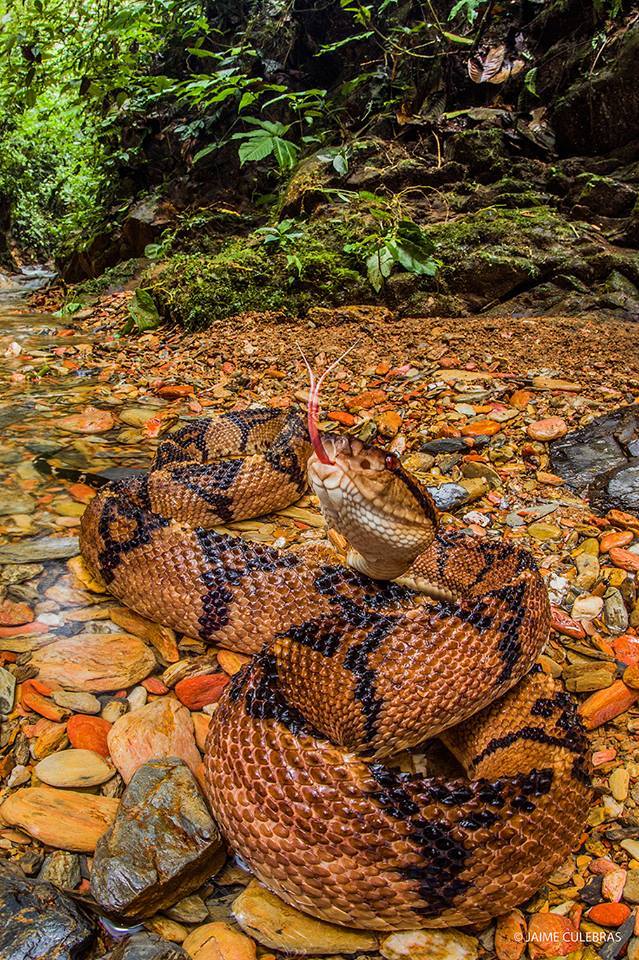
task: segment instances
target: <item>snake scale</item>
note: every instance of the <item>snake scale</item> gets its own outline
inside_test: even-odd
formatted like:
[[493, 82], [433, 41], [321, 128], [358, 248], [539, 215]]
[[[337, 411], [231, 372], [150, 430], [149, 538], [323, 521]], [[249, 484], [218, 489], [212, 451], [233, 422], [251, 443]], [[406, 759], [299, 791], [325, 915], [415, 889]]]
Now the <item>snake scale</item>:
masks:
[[[530, 554], [509, 541], [439, 533], [433, 501], [392, 455], [354, 439], [318, 433], [312, 408], [308, 427], [300, 415], [260, 408], [191, 422], [161, 443], [149, 473], [109, 484], [95, 496], [82, 518], [81, 549], [87, 563], [117, 597], [139, 613], [207, 643], [254, 655], [225, 691], [210, 725], [205, 758], [208, 799], [227, 841], [265, 885], [302, 911], [337, 924], [384, 930], [482, 924], [527, 899], [579, 843], [590, 796], [587, 744], [570, 697], [534, 664], [550, 630], [546, 589]], [[309, 480], [327, 519], [352, 545], [346, 566], [334, 550], [318, 544], [285, 551], [214, 531], [214, 526], [279, 509], [300, 498]], [[461, 766], [450, 777], [401, 773], [392, 757], [438, 735]]]

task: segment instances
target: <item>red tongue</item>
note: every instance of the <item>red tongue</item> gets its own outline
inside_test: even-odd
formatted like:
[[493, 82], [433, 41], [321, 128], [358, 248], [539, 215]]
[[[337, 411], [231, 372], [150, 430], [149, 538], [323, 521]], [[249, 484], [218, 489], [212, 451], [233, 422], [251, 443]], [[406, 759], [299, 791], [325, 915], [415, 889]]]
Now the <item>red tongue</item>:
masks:
[[308, 431], [313, 448], [318, 459], [321, 463], [328, 464], [335, 463], [329, 457], [322, 442], [321, 436], [318, 425], [319, 413], [319, 387], [321, 386], [322, 378], [316, 383], [314, 374], [310, 370], [311, 378], [311, 384], [308, 401], [307, 412]]
[[298, 344], [299, 349], [310, 376], [310, 387], [307, 410], [307, 417], [309, 436], [316, 455], [319, 461], [325, 464], [333, 465], [334, 461], [330, 459], [322, 442], [318, 424], [319, 416], [319, 392], [322, 384], [327, 375], [343, 360], [345, 356], [353, 350], [357, 343], [355, 343], [334, 361], [323, 373], [318, 380]]

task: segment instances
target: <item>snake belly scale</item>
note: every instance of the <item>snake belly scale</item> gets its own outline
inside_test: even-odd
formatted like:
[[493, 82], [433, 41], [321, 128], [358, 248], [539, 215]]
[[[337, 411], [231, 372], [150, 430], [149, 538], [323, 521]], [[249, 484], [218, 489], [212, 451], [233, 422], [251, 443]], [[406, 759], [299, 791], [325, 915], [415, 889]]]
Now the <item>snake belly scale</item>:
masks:
[[[591, 795], [586, 740], [570, 697], [534, 665], [549, 633], [547, 592], [530, 554], [511, 542], [437, 533], [436, 511], [429, 497], [392, 456], [344, 437], [324, 436], [324, 447], [314, 453], [304, 421], [297, 415], [259, 408], [190, 423], [161, 443], [149, 473], [107, 485], [93, 498], [82, 519], [81, 549], [89, 568], [104, 579], [110, 592], [139, 613], [207, 643], [254, 655], [224, 694], [211, 721], [205, 759], [208, 799], [227, 841], [265, 885], [300, 910], [341, 925], [386, 930], [484, 923], [529, 898], [579, 841]], [[214, 526], [283, 508], [307, 490], [307, 477], [330, 524], [341, 531], [353, 547], [346, 566], [332, 549], [319, 545], [283, 551], [216, 532]], [[439, 735], [464, 770], [454, 779], [399, 773], [392, 756]]]

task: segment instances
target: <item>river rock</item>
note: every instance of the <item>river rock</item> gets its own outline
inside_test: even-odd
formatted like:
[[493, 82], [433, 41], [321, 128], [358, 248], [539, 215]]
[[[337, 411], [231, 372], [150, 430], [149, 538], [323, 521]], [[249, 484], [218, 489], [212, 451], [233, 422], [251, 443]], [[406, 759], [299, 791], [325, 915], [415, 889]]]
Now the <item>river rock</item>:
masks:
[[114, 823], [97, 845], [91, 878], [91, 890], [100, 907], [109, 915], [129, 921], [143, 918], [172, 905], [192, 892], [219, 869], [225, 858], [224, 844], [191, 772], [181, 760], [173, 757], [146, 763], [137, 770], [124, 794]]
[[76, 714], [69, 719], [66, 726], [66, 732], [72, 746], [78, 749], [91, 750], [104, 757], [109, 757], [109, 750], [107, 738], [112, 725], [101, 717], [97, 717], [80, 714]]
[[60, 892], [50, 883], [30, 880], [25, 877], [21, 870], [6, 862], [0, 862], [0, 955], [3, 960], [72, 960], [88, 949], [94, 936], [93, 923], [74, 901]]
[[90, 787], [99, 785], [111, 779], [115, 774], [115, 769], [97, 752], [85, 749], [71, 748], [53, 753], [40, 761], [35, 768], [35, 773], [39, 780], [51, 786], [64, 788], [77, 787]]
[[192, 960], [256, 960], [256, 946], [254, 942], [229, 924], [219, 921], [206, 924], [198, 928], [188, 935], [183, 944], [184, 948]]
[[129, 687], [146, 677], [155, 667], [155, 658], [149, 647], [136, 637], [126, 634], [96, 634], [84, 633], [55, 641], [33, 653], [31, 664], [38, 669], [38, 678], [46, 683], [53, 683], [74, 691], [102, 692]]
[[8, 670], [0, 666], [0, 714], [10, 714], [13, 708], [15, 698], [16, 680], [14, 675]]
[[317, 955], [326, 954], [346, 954], [376, 950], [377, 938], [373, 932], [346, 928], [312, 918], [287, 904], [256, 881], [252, 881], [233, 903], [232, 910], [236, 920], [245, 932], [260, 943], [275, 950], [292, 953]]
[[16, 514], [31, 514], [35, 511], [36, 499], [28, 494], [24, 494], [17, 491], [4, 490], [0, 492], [0, 516]]
[[73, 889], [82, 881], [79, 855], [68, 851], [56, 850], [47, 856], [37, 879], [50, 882], [59, 888]]
[[152, 933], [143, 932], [135, 934], [116, 946], [113, 950], [104, 956], [101, 960], [188, 960], [188, 955], [181, 947], [162, 938]]
[[93, 695], [89, 693], [72, 691], [61, 690], [53, 692], [53, 700], [57, 705], [77, 713], [92, 715], [100, 713], [101, 707], [100, 701]]
[[527, 428], [528, 436], [535, 440], [542, 441], [549, 441], [557, 439], [563, 436], [567, 433], [567, 426], [564, 420], [559, 417], [552, 417], [531, 423]]
[[628, 615], [623, 597], [618, 589], [610, 587], [604, 595], [604, 618], [609, 631], [614, 634], [622, 634], [628, 629]]
[[202, 897], [196, 894], [192, 894], [183, 898], [166, 910], [167, 916], [176, 921], [192, 925], [204, 923], [209, 917], [208, 909], [205, 902]]
[[478, 953], [478, 940], [459, 931], [452, 930], [422, 930], [397, 932], [385, 938], [380, 945], [380, 953], [387, 960], [476, 960]]
[[14, 544], [7, 544], [0, 547], [0, 564], [17, 564], [30, 563], [37, 561], [55, 559], [63, 559], [75, 556], [79, 550], [79, 541], [77, 537], [45, 537]]
[[108, 743], [110, 754], [123, 779], [128, 783], [137, 769], [149, 759], [162, 757], [179, 757], [196, 773], [202, 760], [195, 742], [194, 730], [189, 711], [174, 698], [167, 695], [119, 718], [113, 725], [108, 735]]
[[445, 483], [438, 486], [430, 486], [426, 488], [434, 501], [438, 509], [445, 512], [453, 510], [469, 501], [470, 497], [466, 488], [460, 484], [454, 483]]
[[99, 838], [112, 823], [120, 801], [110, 798], [48, 787], [29, 787], [20, 789], [6, 799], [0, 808], [0, 817], [6, 825], [19, 827], [31, 836], [49, 846], [70, 851], [92, 853]]
[[639, 493], [639, 458], [631, 452], [639, 436], [639, 408], [635, 404], [594, 419], [587, 425], [550, 444], [552, 470], [562, 477], [573, 490], [587, 497], [593, 506], [604, 512], [612, 507], [631, 511], [635, 509]]

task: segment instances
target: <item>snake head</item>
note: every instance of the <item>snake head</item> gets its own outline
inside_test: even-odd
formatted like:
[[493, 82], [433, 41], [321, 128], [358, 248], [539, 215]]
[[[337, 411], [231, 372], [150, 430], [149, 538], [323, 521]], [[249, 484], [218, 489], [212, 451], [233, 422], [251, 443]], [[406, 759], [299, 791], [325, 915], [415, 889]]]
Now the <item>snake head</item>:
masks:
[[380, 579], [393, 579], [405, 573], [416, 559], [433, 541], [436, 531], [437, 513], [432, 499], [418, 481], [404, 470], [397, 456], [380, 448], [368, 446], [358, 439], [340, 435], [321, 434], [323, 459], [316, 450], [310, 456], [307, 467], [309, 483], [319, 499], [321, 509], [327, 523], [346, 538], [355, 552], [356, 561], [353, 565], [370, 576]]

